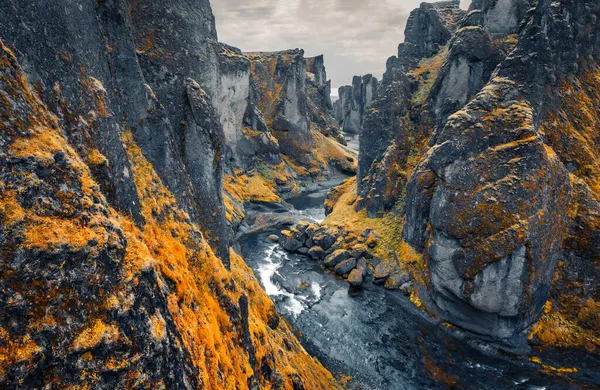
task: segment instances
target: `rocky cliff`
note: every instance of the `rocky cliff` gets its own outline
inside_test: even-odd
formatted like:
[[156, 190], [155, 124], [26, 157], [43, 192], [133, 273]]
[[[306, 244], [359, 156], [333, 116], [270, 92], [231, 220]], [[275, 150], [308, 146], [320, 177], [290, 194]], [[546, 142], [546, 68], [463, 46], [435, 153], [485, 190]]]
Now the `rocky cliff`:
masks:
[[[598, 46], [600, 42], [597, 1], [539, 1], [500, 0], [494, 1], [474, 1], [467, 13], [459, 10], [457, 1], [423, 5], [411, 14], [399, 55], [388, 60], [388, 69], [363, 125], [356, 195], [350, 195], [347, 185], [331, 196], [327, 225], [341, 225], [340, 221], [362, 216], [358, 228], [368, 227], [396, 251], [398, 271], [412, 278], [411, 300], [446, 325], [511, 351], [525, 352], [528, 346], [554, 363], [543, 369], [558, 373], [565, 361], [552, 354], [559, 348], [562, 353], [585, 350], [582, 367], [597, 362], [599, 341], [596, 330], [600, 316], [597, 287], [599, 250], [598, 137], [596, 125], [598, 106]], [[541, 364], [538, 356], [530, 359]]]
[[[243, 117], [235, 116], [237, 122], [229, 127], [237, 134], [232, 139], [233, 158], [226, 167], [227, 174], [225, 182], [227, 218], [234, 227], [239, 226], [245, 216], [245, 206], [271, 207], [300, 192], [308, 186], [339, 175], [352, 175], [356, 172], [357, 154], [346, 146], [341, 131], [334, 118], [330, 94], [330, 83], [327, 79], [323, 56], [305, 59], [303, 50], [298, 49], [276, 52], [243, 53], [229, 47], [221, 56], [238, 75], [242, 68], [249, 93], [247, 98], [241, 100], [237, 112], [245, 110]], [[225, 103], [229, 105], [230, 99], [224, 98]]]
[[250, 74], [250, 61], [239, 52], [217, 42], [214, 20], [208, 0], [167, 2], [107, 0], [103, 1], [3, 2], [0, 7], [0, 174], [0, 388], [80, 387], [85, 388], [337, 388], [332, 376], [302, 348], [240, 257], [230, 250], [229, 230], [222, 188], [223, 175], [239, 153], [236, 125], [240, 120], [260, 128], [260, 116], [251, 104], [244, 104], [252, 89], [239, 82]]
[[334, 106], [334, 114], [336, 119], [345, 132], [352, 134], [358, 134], [362, 131], [364, 119], [372, 103], [377, 91], [378, 85], [378, 80], [370, 74], [361, 77], [357, 76], [354, 77], [352, 86], [346, 86], [340, 87], [338, 91], [339, 97]]

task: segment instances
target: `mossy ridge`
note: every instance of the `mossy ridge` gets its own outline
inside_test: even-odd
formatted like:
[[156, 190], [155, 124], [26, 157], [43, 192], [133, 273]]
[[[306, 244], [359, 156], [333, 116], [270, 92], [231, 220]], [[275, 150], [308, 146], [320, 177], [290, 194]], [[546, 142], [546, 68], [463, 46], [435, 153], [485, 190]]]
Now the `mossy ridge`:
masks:
[[[271, 368], [282, 374], [285, 388], [291, 389], [300, 381], [310, 388], [336, 388], [333, 378], [320, 364], [306, 353], [283, 322], [275, 329], [267, 329], [266, 323], [275, 310], [251, 272], [239, 257], [232, 254], [234, 271], [230, 274], [214, 255], [199, 230], [179, 208], [135, 143], [130, 132], [123, 133], [122, 140], [129, 157], [143, 211], [144, 225], [138, 228], [128, 216], [121, 215], [107, 205], [103, 195], [91, 176], [88, 168], [64, 139], [53, 118], [29, 88], [12, 54], [3, 45], [0, 60], [3, 77], [0, 96], [9, 89], [18, 94], [0, 112], [12, 124], [1, 128], [1, 138], [7, 140], [1, 182], [3, 232], [11, 237], [9, 246], [3, 245], [2, 284], [10, 283], [13, 307], [19, 307], [21, 299], [33, 303], [20, 330], [0, 325], [0, 383], [11, 379], [15, 369], [23, 374], [21, 381], [45, 368], [44, 359], [48, 354], [42, 332], [57, 333], [51, 359], [68, 359], [76, 364], [76, 378], [68, 371], [42, 371], [44, 382], [58, 386], [74, 385], [89, 388], [100, 385], [107, 378], [101, 373], [118, 373], [112, 378], [125, 388], [144, 386], [164, 389], [169, 378], [156, 378], [156, 372], [145, 372], [144, 354], [161, 344], [190, 356], [189, 364], [196, 369], [187, 370], [189, 383], [202, 383], [203, 388], [248, 388], [252, 377], [267, 387], [273, 377], [257, 377], [249, 357], [250, 351], [240, 341], [240, 329], [226, 308], [237, 307], [243, 294], [250, 295], [250, 316], [252, 344], [261, 364], [270, 359]], [[14, 279], [22, 269], [9, 270], [7, 260], [17, 252], [48, 259], [41, 269], [67, 270], [90, 277], [86, 284], [97, 294], [82, 300], [72, 286], [54, 286], [41, 274], [26, 289]], [[53, 201], [53, 209], [23, 203], [22, 192], [32, 188], [42, 188]], [[164, 299], [167, 306], [160, 309], [160, 300], [135, 303], [144, 296], [136, 295], [152, 274], [157, 276], [153, 292]], [[126, 323], [132, 310], [148, 317], [146, 324]], [[50, 170], [50, 176], [41, 179], [32, 174], [38, 166]], [[34, 232], [41, 226], [40, 235], [50, 229], [56, 239], [48, 240]], [[85, 319], [66, 322], [72, 313], [85, 313]], [[31, 116], [25, 123], [16, 120], [26, 111]], [[27, 143], [23, 140], [40, 138], [47, 141]]]

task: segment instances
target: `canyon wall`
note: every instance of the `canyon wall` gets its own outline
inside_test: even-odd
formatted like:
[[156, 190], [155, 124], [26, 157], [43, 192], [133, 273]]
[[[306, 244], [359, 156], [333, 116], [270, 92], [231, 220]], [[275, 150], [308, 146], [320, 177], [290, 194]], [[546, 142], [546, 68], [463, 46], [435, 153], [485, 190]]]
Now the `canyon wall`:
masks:
[[334, 114], [336, 119], [345, 132], [352, 134], [358, 134], [362, 131], [364, 118], [372, 104], [378, 88], [378, 80], [370, 74], [361, 77], [357, 76], [354, 77], [352, 86], [346, 86], [340, 87], [338, 91], [339, 97], [334, 106]]
[[[0, 4], [0, 269], [0, 387], [179, 388], [337, 388], [334, 378], [315, 360], [306, 353], [241, 258], [230, 249], [230, 224], [223, 194], [223, 178], [258, 152], [248, 152], [240, 141], [240, 123], [265, 134], [258, 143], [275, 163], [282, 155], [256, 106], [258, 86], [251, 76], [251, 60], [236, 49], [218, 43], [213, 14], [208, 1], [62, 1], [8, 1]], [[284, 113], [301, 124], [292, 107]], [[308, 123], [299, 130], [311, 131]]]
[[[425, 4], [411, 14], [406, 30], [406, 42], [400, 45], [398, 56], [388, 60], [388, 68], [363, 124], [355, 202], [351, 213], [395, 223], [393, 232], [386, 225], [377, 233], [396, 250], [399, 271], [412, 279], [411, 301], [444, 322], [508, 350], [523, 352], [528, 340], [531, 346], [576, 350], [584, 347], [592, 360], [600, 343], [594, 331], [600, 317], [597, 286], [599, 250], [598, 139], [597, 123], [598, 101], [598, 3], [591, 1], [552, 1], [501, 0], [473, 2], [468, 12], [460, 11], [457, 1]], [[334, 203], [336, 198], [348, 202], [348, 195], [335, 194], [331, 199], [333, 212], [325, 224], [338, 220], [343, 207]]]

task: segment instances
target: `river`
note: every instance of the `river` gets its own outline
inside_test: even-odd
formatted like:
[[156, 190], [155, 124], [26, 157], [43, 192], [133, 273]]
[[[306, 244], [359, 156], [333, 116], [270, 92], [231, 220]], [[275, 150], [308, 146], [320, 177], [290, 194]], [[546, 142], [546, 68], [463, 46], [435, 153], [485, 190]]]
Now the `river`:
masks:
[[[353, 389], [391, 390], [410, 389], [443, 389], [453, 385], [459, 389], [516, 389], [539, 390], [566, 389], [570, 387], [540, 373], [537, 369], [518, 361], [489, 357], [451, 337], [421, 315], [401, 292], [389, 292], [379, 287], [371, 286], [356, 292], [350, 292], [347, 282], [338, 278], [319, 264], [302, 255], [288, 253], [265, 239], [272, 231], [245, 236], [240, 243], [244, 257], [259, 279], [264, 289], [275, 303], [278, 310], [300, 333], [303, 346], [337, 376], [352, 376], [348, 386]], [[288, 201], [293, 207], [281, 215], [288, 218], [320, 222], [325, 218], [323, 201], [333, 182], [321, 188]]]

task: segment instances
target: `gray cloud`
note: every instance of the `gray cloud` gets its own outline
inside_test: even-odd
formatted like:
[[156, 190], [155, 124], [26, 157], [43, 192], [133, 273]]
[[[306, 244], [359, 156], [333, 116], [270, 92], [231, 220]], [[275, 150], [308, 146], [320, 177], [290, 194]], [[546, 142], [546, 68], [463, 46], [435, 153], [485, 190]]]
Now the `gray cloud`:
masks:
[[[295, 48], [303, 48], [308, 56], [324, 54], [326, 67], [334, 89], [351, 82], [352, 76], [371, 72], [380, 78], [385, 68], [386, 59], [397, 52], [397, 45], [404, 40], [403, 33], [407, 18], [411, 10], [419, 6], [421, 0], [210, 0], [216, 17], [218, 34], [221, 41], [236, 46], [245, 51], [271, 51]], [[463, 0], [464, 6], [471, 0]]]

